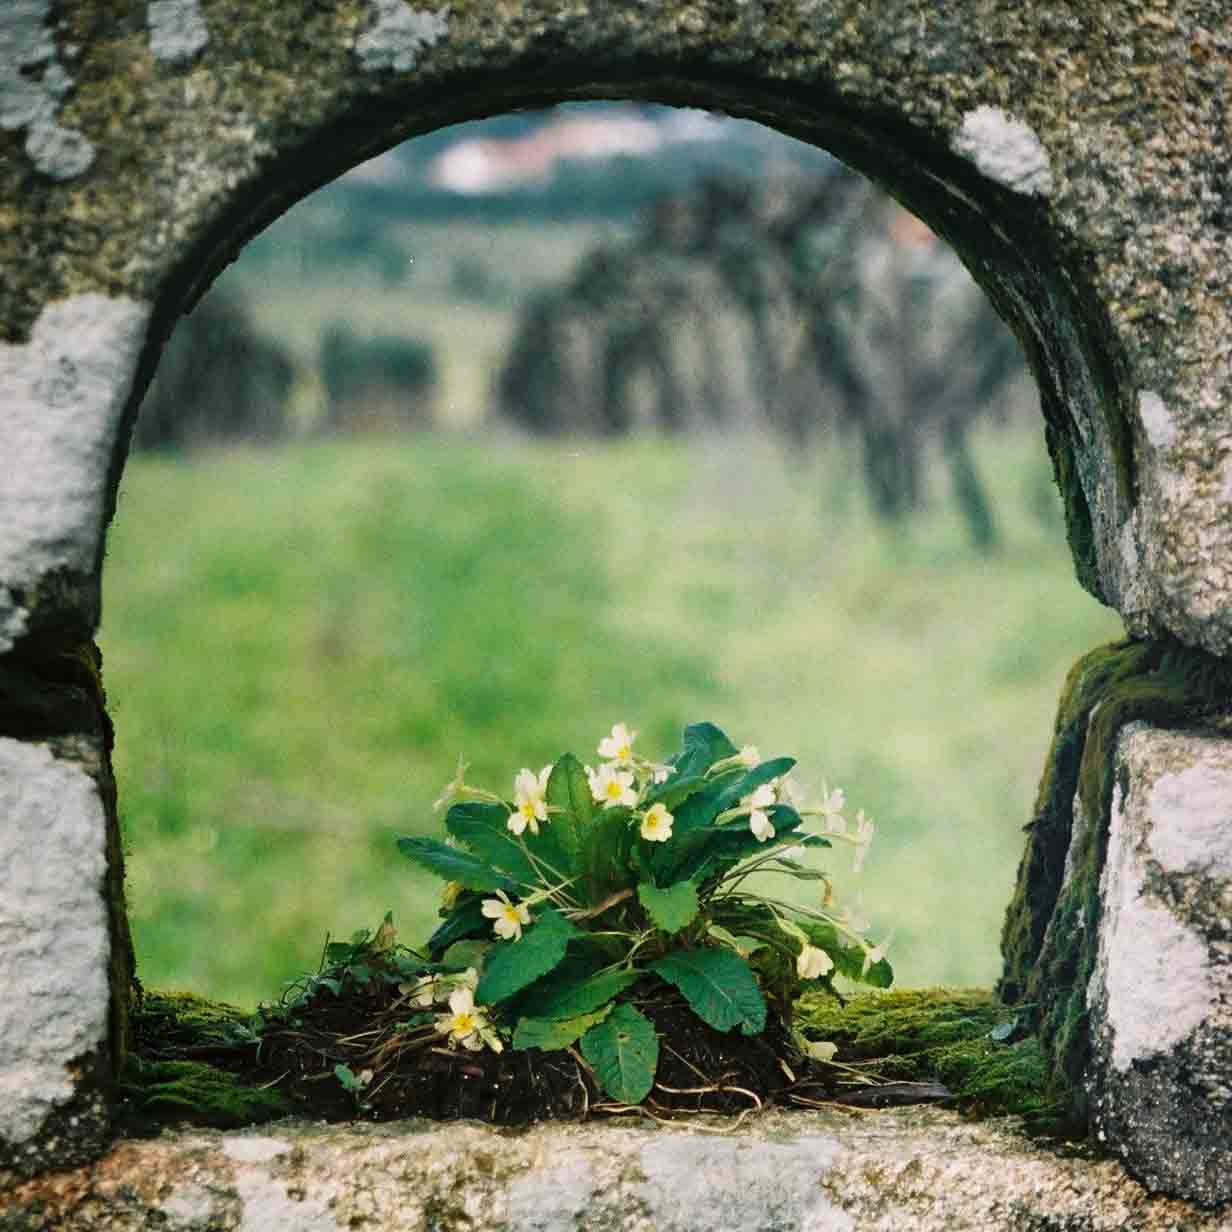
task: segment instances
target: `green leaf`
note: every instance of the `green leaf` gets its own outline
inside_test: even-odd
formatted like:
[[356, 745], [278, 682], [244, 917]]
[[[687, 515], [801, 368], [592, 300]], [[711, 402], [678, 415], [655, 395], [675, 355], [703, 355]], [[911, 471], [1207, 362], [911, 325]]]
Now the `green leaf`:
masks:
[[696, 918], [699, 905], [696, 885], [692, 881], [684, 880], [661, 890], [653, 884], [643, 883], [638, 885], [638, 897], [653, 924], [667, 933], [679, 932]]
[[627, 1002], [618, 1005], [603, 1021], [588, 1030], [581, 1038], [581, 1052], [593, 1069], [604, 1091], [614, 1099], [627, 1104], [638, 1104], [652, 1089], [658, 1058], [658, 1040], [653, 1024]]
[[476, 896], [468, 901], [459, 903], [438, 926], [428, 939], [426, 946], [429, 958], [436, 961], [454, 942], [469, 938], [492, 936], [492, 921], [482, 914], [482, 901]]
[[482, 971], [489, 955], [499, 943], [490, 939], [466, 939], [457, 941], [445, 950], [441, 958], [441, 965], [449, 970], [464, 970], [470, 968]]
[[673, 777], [663, 783], [653, 787], [647, 793], [643, 802], [644, 806], [648, 807], [661, 801], [669, 811], [674, 812], [684, 801], [707, 785], [706, 777], [698, 775], [685, 778]]
[[340, 1083], [348, 1092], [357, 1093], [363, 1090], [368, 1083], [358, 1076], [346, 1064], [337, 1064], [334, 1068], [334, 1072]]
[[689, 878], [701, 883], [733, 867], [746, 858], [767, 853], [775, 842], [808, 847], [830, 847], [830, 841], [820, 836], [795, 833], [792, 828], [799, 823], [798, 813], [789, 806], [775, 804], [766, 811], [776, 830], [776, 838], [762, 843], [750, 830], [746, 819], [740, 818], [719, 826], [696, 831], [686, 836], [671, 872], [674, 878]]
[[643, 972], [632, 970], [614, 970], [601, 973], [585, 979], [549, 984], [528, 994], [526, 1009], [532, 1010], [536, 1017], [563, 1019], [591, 1012], [643, 978]]
[[759, 937], [748, 935], [736, 935], [726, 928], [712, 922], [707, 929], [707, 934], [729, 946], [742, 957], [748, 957], [756, 951], [765, 947], [767, 943]]
[[490, 865], [505, 872], [522, 887], [536, 883], [537, 875], [531, 862], [507, 826], [510, 811], [503, 805], [472, 802], [464, 802], [452, 806], [447, 812], [445, 822], [447, 831]]
[[594, 1026], [606, 1019], [615, 1007], [610, 1002], [596, 1010], [568, 1018], [532, 1018], [524, 1017], [519, 1021], [512, 1040], [512, 1048], [517, 1049], [537, 1048], [541, 1050], [552, 1050], [563, 1049], [572, 1044]]
[[787, 773], [797, 764], [796, 759], [789, 757], [781, 757], [761, 763], [738, 778], [727, 783], [719, 800], [719, 812], [736, 806], [743, 798], [749, 795], [759, 787]]
[[713, 780], [709, 781], [699, 790], [690, 794], [673, 812], [673, 840], [694, 830], [710, 826], [721, 809], [721, 803], [733, 772], [727, 772]]
[[582, 830], [592, 819], [595, 809], [589, 782], [583, 766], [573, 754], [564, 754], [555, 764], [549, 776], [545, 796], [550, 809], [562, 809], [563, 813], [550, 813], [550, 824], [572, 860], [576, 859], [580, 844]]
[[859, 977], [862, 981], [872, 987], [880, 989], [886, 989], [892, 986], [894, 977], [892, 968], [888, 961], [883, 958], [876, 962], [871, 964], [867, 970]]
[[632, 886], [635, 879], [628, 863], [632, 846], [631, 810], [625, 807], [610, 807], [600, 811], [585, 831], [580, 849], [578, 865], [581, 876], [580, 889], [589, 906], [594, 906], [612, 893]]
[[739, 751], [719, 728], [707, 721], [687, 726], [684, 733], [684, 750], [673, 762], [680, 778], [702, 775], [716, 762], [736, 755]]
[[665, 955], [648, 968], [680, 991], [698, 1017], [717, 1030], [728, 1031], [738, 1024], [745, 1035], [759, 1034], [765, 1027], [766, 1005], [755, 977], [746, 962], [729, 949], [679, 950]]
[[[540, 823], [540, 831], [537, 835], [528, 830], [521, 836], [530, 853], [543, 867], [536, 867], [535, 878], [542, 884], [556, 884], [570, 879], [576, 870], [577, 856], [576, 850], [571, 850], [565, 845], [577, 837], [568, 820], [558, 814], [551, 817], [548, 821]], [[565, 833], [558, 823], [558, 819], [564, 822]]]
[[435, 839], [423, 836], [402, 836], [397, 841], [397, 847], [400, 852], [445, 879], [459, 882], [464, 888], [477, 891], [515, 890], [508, 877], [474, 856]]
[[835, 963], [835, 973], [875, 988], [889, 988], [893, 982], [893, 970], [888, 961], [883, 958], [864, 969], [865, 951], [861, 945], [847, 940], [833, 925], [801, 919], [800, 925], [812, 944], [826, 951]]
[[494, 1004], [504, 1000], [555, 968], [563, 958], [569, 941], [583, 935], [572, 923], [552, 908], [547, 908], [524, 932], [520, 940], [500, 944], [490, 952], [475, 994], [475, 1001], [480, 1004]]

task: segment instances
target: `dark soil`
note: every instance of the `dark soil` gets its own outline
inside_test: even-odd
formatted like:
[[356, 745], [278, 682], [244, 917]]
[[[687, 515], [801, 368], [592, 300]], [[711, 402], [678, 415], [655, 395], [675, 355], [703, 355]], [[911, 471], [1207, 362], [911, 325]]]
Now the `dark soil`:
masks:
[[[259, 1038], [239, 1039], [235, 1025], [179, 1027], [173, 1016], [148, 1012], [138, 1020], [137, 1056], [146, 1063], [197, 1060], [233, 1075], [246, 1085], [278, 1093], [304, 1115], [331, 1120], [388, 1120], [420, 1116], [443, 1120], [470, 1118], [505, 1126], [629, 1111], [602, 1092], [579, 1050], [452, 1050], [430, 1023], [407, 1029], [408, 1008], [393, 986], [374, 984], [367, 989], [348, 987], [341, 997], [320, 989], [308, 1003], [266, 1019]], [[809, 1106], [823, 1101], [864, 1102], [865, 1083], [853, 1088], [835, 1067], [818, 1065], [801, 1055], [783, 1021], [771, 1011], [765, 1032], [753, 1037], [717, 1031], [700, 1021], [675, 993], [660, 987], [633, 1001], [655, 1024], [661, 1042], [655, 1085], [639, 1110], [662, 1119], [698, 1112], [740, 1115], [774, 1104]], [[365, 1082], [358, 1090], [347, 1090], [335, 1067], [340, 1065]], [[938, 1098], [920, 1085], [916, 1098]]]

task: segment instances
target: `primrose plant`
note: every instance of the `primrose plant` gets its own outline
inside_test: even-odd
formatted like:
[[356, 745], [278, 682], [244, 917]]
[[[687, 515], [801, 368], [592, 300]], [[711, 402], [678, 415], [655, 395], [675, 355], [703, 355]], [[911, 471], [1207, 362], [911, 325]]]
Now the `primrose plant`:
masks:
[[[512, 801], [465, 784], [463, 767], [440, 801], [449, 838], [405, 837], [397, 841], [402, 853], [447, 880], [440, 923], [426, 945], [431, 969], [403, 988], [418, 1007], [442, 1006], [434, 1025], [451, 1047], [578, 1049], [606, 1093], [621, 1103], [638, 1104], [652, 1088], [660, 1044], [652, 1017], [657, 1006], [682, 1000], [700, 1020], [721, 1032], [762, 1033], [771, 1008], [786, 1025], [794, 998], [808, 986], [832, 989], [836, 975], [882, 987], [892, 980], [889, 964], [850, 915], [835, 906], [830, 875], [805, 863], [806, 852], [846, 841], [862, 855], [873, 829], [861, 811], [851, 828], [842, 815], [843, 793], [835, 790], [810, 803], [789, 774], [795, 763], [786, 756], [763, 761], [754, 746], [738, 748], [713, 724], [688, 726], [682, 751], [659, 763], [634, 753], [635, 734], [619, 723], [599, 744], [597, 769], [568, 754], [537, 773], [526, 768], [515, 776]], [[752, 874], [779, 874], [819, 886], [812, 905], [790, 901], [764, 889], [769, 879]]]

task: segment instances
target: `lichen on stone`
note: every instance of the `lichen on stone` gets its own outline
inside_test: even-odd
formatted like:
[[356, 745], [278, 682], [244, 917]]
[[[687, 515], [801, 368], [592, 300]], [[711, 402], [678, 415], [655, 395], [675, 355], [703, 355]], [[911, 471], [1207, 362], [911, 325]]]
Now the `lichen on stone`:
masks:
[[49, 0], [10, 0], [0, 14], [0, 129], [26, 130], [26, 153], [40, 172], [55, 180], [72, 180], [89, 169], [95, 158], [94, 146], [81, 132], [61, 126], [56, 120], [61, 99], [71, 90], [72, 80], [56, 59], [56, 48], [47, 26], [52, 13]]
[[1015, 191], [1027, 194], [1047, 195], [1053, 188], [1053, 178], [1048, 155], [1036, 133], [1027, 124], [1008, 115], [1000, 107], [980, 106], [965, 115], [960, 129], [952, 141], [955, 151], [970, 158], [982, 173]]
[[147, 7], [147, 19], [149, 30], [150, 50], [156, 59], [175, 64], [188, 63], [208, 44], [209, 34], [199, 7], [199, 0], [149, 0]]
[[413, 9], [405, 0], [371, 0], [374, 24], [356, 41], [356, 53], [363, 68], [369, 71], [392, 70], [396, 72], [406, 72], [414, 68], [423, 49], [431, 46], [447, 34], [449, 11], [447, 7], [440, 12]]

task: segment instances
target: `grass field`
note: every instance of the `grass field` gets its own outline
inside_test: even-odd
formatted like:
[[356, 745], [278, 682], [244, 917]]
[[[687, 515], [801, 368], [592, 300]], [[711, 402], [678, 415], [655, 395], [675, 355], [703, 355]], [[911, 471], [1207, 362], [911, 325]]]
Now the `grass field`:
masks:
[[944, 500], [895, 538], [870, 522], [843, 456], [812, 467], [789, 466], [761, 440], [542, 445], [426, 436], [306, 443], [279, 450], [218, 453], [183, 462], [137, 458], [129, 465], [109, 546], [102, 645], [114, 717], [131, 912], [143, 980], [252, 1004], [316, 961], [326, 933], [346, 934], [392, 910], [406, 940], [420, 939], [434, 916], [436, 886], [395, 852], [395, 836], [434, 828], [430, 805], [463, 753], [473, 781], [509, 791], [513, 773], [572, 749], [587, 757], [615, 719], [637, 727], [646, 752], [671, 750], [685, 722], [708, 718], [768, 754], [796, 754], [806, 783], [825, 777], [875, 818], [879, 832], [858, 882], [836, 856], [839, 892], [859, 895], [904, 984], [990, 982], [997, 970], [997, 938], [1063, 675], [1079, 652], [1118, 633], [1120, 624], [1075, 583], [1036, 432], [981, 438], [978, 456], [997, 493], [1006, 547], [992, 558], [974, 554]]

